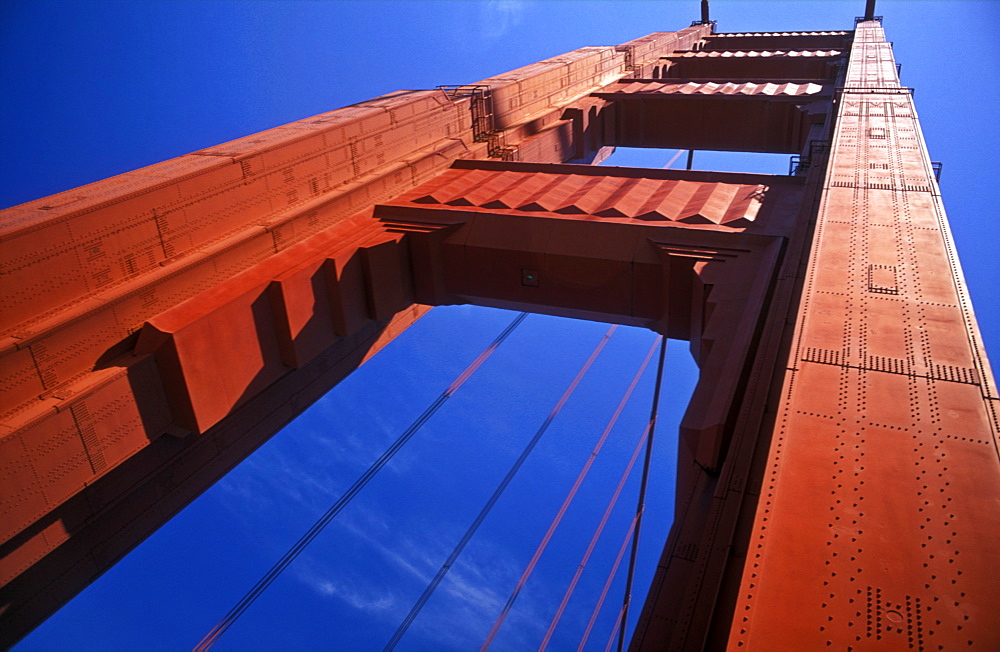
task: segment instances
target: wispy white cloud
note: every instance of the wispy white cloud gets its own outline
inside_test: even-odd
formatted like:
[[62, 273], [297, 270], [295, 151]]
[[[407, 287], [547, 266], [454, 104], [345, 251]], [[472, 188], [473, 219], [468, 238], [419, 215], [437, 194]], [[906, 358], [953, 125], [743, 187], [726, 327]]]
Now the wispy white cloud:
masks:
[[480, 33], [481, 38], [488, 41], [495, 41], [506, 35], [522, 21], [528, 4], [527, 0], [490, 0], [479, 3], [480, 11], [479, 19]]
[[[445, 518], [428, 524], [413, 514], [399, 512], [389, 503], [381, 503], [375, 494], [360, 497], [332, 523], [324, 538], [339, 530], [338, 539], [359, 544], [340, 548], [337, 557], [325, 558], [321, 540], [297, 559], [287, 573], [315, 594], [339, 603], [345, 609], [384, 621], [390, 633], [437, 571], [468, 524]], [[354, 478], [380, 454], [398, 428], [376, 413], [367, 420], [376, 432], [352, 431], [349, 426], [328, 432], [312, 427], [301, 427], [294, 442], [269, 449], [247, 460], [238, 472], [221, 482], [234, 513], [268, 510], [284, 514], [319, 514], [338, 498]], [[480, 534], [459, 559], [413, 626], [413, 633], [458, 650], [478, 646], [502, 607], [525, 562], [512, 553], [510, 542], [492, 541]], [[537, 614], [546, 614], [546, 607], [526, 593], [520, 598], [518, 632], [505, 627], [505, 643], [521, 647], [534, 645], [546, 625]], [[385, 471], [392, 475], [403, 474], [413, 462], [404, 458]], [[367, 549], [363, 566], [343, 563], [361, 548]]]
[[[383, 452], [389, 441], [394, 426], [377, 414], [372, 417], [376, 427], [374, 432], [357, 432], [345, 427], [327, 433], [302, 425], [296, 435], [296, 442], [291, 445], [287, 442], [250, 457], [234, 472], [224, 477], [219, 484], [225, 507], [238, 516], [245, 514], [249, 504], [257, 510], [278, 509], [303, 509], [318, 515], [344, 493], [350, 484]], [[315, 405], [324, 409], [324, 400]], [[329, 422], [336, 423], [336, 418], [328, 418]]]
[[336, 581], [330, 579], [308, 560], [301, 560], [305, 563], [296, 564], [294, 573], [296, 578], [321, 596], [338, 599], [354, 609], [369, 614], [396, 613], [398, 600], [389, 587], [374, 584], [369, 582], [360, 584], [350, 578], [338, 577]]
[[[410, 534], [401, 534], [376, 510], [367, 509], [344, 514], [336, 523], [336, 527], [361, 543], [381, 560], [379, 564], [410, 580], [386, 586], [384, 573], [354, 573], [336, 569], [319, 554], [305, 553], [294, 565], [294, 576], [317, 594], [338, 600], [349, 607], [385, 621], [388, 633], [398, 624], [424, 586], [428, 584], [461, 534], [463, 526], [452, 524]], [[507, 593], [519, 574], [521, 561], [513, 558], [506, 546], [492, 541], [477, 539], [476, 544], [468, 549], [441, 584], [434, 599], [427, 604], [422, 615], [413, 625], [414, 632], [439, 642], [442, 646], [463, 649], [478, 646], [506, 600]], [[528, 647], [536, 643], [546, 624], [539, 616], [522, 616], [519, 628], [525, 629], [523, 644]], [[545, 613], [545, 605], [537, 604], [527, 595], [522, 597], [523, 607], [530, 613]]]
[[[373, 532], [390, 533], [390, 528], [381, 516], [373, 511], [367, 510], [355, 516], [351, 515], [338, 521], [339, 526], [364, 543], [386, 561], [422, 583], [429, 583], [435, 568], [435, 562], [426, 545], [421, 542], [416, 542], [412, 538], [395, 534], [385, 538], [375, 536]], [[392, 545], [386, 543], [388, 539]]]

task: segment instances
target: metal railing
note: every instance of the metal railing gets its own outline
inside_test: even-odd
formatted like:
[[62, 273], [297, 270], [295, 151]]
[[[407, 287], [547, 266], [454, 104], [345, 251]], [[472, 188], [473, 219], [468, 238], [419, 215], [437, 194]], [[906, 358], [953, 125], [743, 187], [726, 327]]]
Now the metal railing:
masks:
[[496, 129], [493, 108], [492, 88], [484, 83], [476, 85], [440, 85], [435, 88], [442, 91], [451, 99], [467, 97], [471, 98], [470, 109], [472, 116], [472, 122], [473, 142], [487, 142], [487, 150], [489, 158], [498, 158], [505, 161], [514, 161], [519, 160], [518, 148], [514, 147], [507, 147], [504, 129]]
[[483, 84], [479, 85], [440, 85], [435, 88], [441, 90], [451, 99], [466, 97], [471, 97], [470, 107], [472, 115], [472, 121], [473, 141], [478, 142], [488, 142], [489, 134], [494, 131], [494, 117], [492, 107], [492, 101], [491, 86]]
[[815, 164], [820, 164], [829, 153], [831, 146], [829, 140], [814, 140], [810, 141], [807, 153], [803, 155], [791, 155], [789, 163], [789, 176], [803, 176], [807, 174], [811, 167]]

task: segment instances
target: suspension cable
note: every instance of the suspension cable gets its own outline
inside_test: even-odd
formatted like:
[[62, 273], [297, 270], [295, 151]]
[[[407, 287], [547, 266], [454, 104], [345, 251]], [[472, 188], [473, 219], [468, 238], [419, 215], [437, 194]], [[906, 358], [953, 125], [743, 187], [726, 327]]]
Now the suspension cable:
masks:
[[[617, 486], [609, 501], [607, 506], [570, 583], [539, 647], [539, 652], [543, 651], [547, 646], [575, 588], [612, 512], [629, 477], [636, 461], [645, 444], [648, 428], [648, 423], [640, 437], [629, 461], [624, 470]], [[603, 602], [606, 589], [599, 602], [598, 610]], [[622, 548], [622, 555], [628, 540], [627, 537]], [[617, 561], [611, 576], [617, 571]], [[584, 643], [588, 636], [584, 635]]]
[[523, 464], [545, 432], [589, 369], [617, 327], [613, 324], [605, 334], [552, 410], [502, 480], [468, 529], [409, 612], [385, 647], [386, 652], [393, 650], [450, 569]]
[[624, 620], [627, 610], [627, 606], [623, 605], [619, 612], [610, 636], [605, 647], [605, 652], [610, 652], [616, 638], [616, 634], [619, 630], [619, 626]]
[[487, 651], [506, 617], [531, 574], [589, 471], [631, 396], [655, 351], [658, 341], [654, 341], [612, 416], [581, 470], [546, 532], [499, 615], [493, 625], [481, 648], [481, 652]]
[[252, 604], [365, 486], [436, 412], [468, 379], [521, 323], [529, 313], [521, 312], [512, 321], [408, 428], [351, 486], [270, 569], [199, 643], [193, 650], [200, 652], [210, 649], [219, 638]]
[[[584, 633], [580, 641], [577, 652], [583, 652], [586, 643], [598, 616], [601, 610], [605, 599], [619, 567], [630, 540], [635, 532], [636, 528], [637, 517], [633, 517], [625, 536], [620, 547], [619, 552], [609, 573], [603, 588]], [[616, 620], [609, 643], [609, 647], [614, 638], [615, 633], [618, 621]], [[619, 620], [621, 616], [621, 612], [619, 612]]]
[[655, 431], [667, 343], [668, 338], [664, 337], [661, 342], [659, 359], [650, 416], [647, 441], [636, 512], [635, 533], [633, 537], [627, 576], [617, 647], [618, 652], [622, 652], [627, 622], [629, 606], [643, 512], [645, 505], [645, 497], [651, 461], [651, 457]]

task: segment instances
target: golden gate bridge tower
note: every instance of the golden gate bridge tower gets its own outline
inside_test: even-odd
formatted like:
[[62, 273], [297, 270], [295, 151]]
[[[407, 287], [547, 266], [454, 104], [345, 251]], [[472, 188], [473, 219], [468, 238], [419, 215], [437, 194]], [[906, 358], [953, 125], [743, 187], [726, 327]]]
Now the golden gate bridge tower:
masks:
[[[630, 646], [634, 649], [866, 650], [1000, 648], [1000, 629], [993, 623], [998, 580], [1000, 466], [997, 437], [1000, 402], [966, 289], [909, 88], [901, 86], [891, 46], [871, 1], [852, 31], [717, 33], [703, 5], [702, 20], [674, 32], [656, 32], [614, 47], [586, 47], [469, 85], [393, 93], [0, 211], [0, 584], [0, 644], [12, 645], [434, 305], [470, 303], [638, 326], [689, 342], [701, 375], [680, 427], [676, 516]], [[597, 167], [614, 146], [783, 153], [797, 157], [789, 175]]]

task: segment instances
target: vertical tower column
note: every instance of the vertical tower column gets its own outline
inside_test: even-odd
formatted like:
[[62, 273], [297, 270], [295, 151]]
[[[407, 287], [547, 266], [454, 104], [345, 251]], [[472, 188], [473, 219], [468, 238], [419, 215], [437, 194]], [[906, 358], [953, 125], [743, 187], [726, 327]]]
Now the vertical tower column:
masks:
[[793, 341], [730, 638], [730, 648], [785, 650], [851, 646], [861, 649], [958, 649], [977, 644], [990, 649], [1000, 646], [1000, 636], [990, 612], [991, 586], [1000, 563], [995, 533], [1000, 529], [996, 390], [974, 318], [909, 89], [900, 87], [891, 48], [878, 20], [859, 20], [844, 87], [840, 90], [837, 122]]

